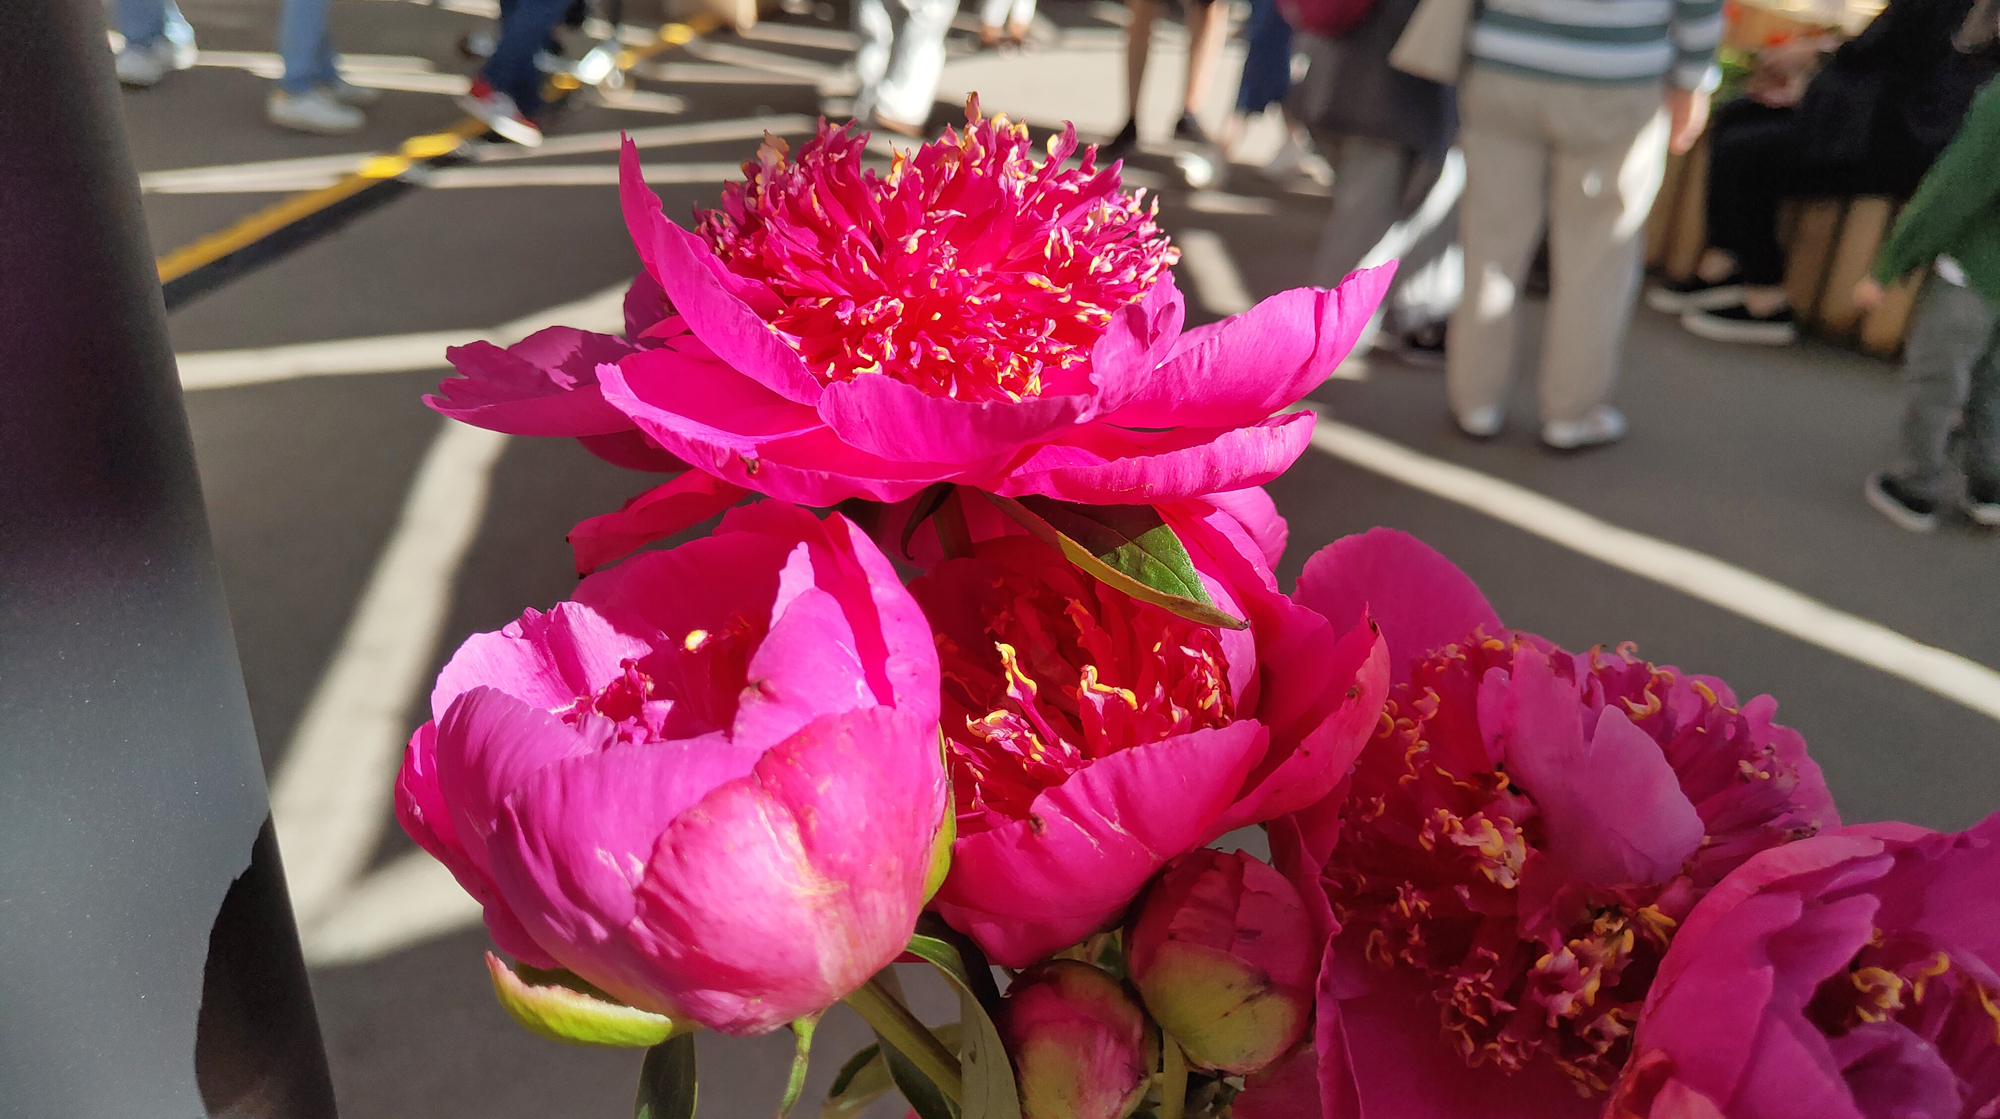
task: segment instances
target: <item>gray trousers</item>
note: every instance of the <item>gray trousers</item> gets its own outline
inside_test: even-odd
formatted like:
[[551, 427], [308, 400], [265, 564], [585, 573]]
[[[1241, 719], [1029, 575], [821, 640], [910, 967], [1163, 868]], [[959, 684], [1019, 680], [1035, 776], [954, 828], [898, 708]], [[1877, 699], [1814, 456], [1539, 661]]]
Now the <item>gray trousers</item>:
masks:
[[1443, 162], [1427, 158], [1403, 145], [1366, 137], [1314, 133], [1315, 142], [1334, 170], [1333, 205], [1321, 238], [1312, 275], [1313, 285], [1331, 288], [1354, 269], [1399, 260], [1396, 279], [1362, 342], [1364, 346], [1383, 325], [1393, 331], [1411, 330], [1449, 317], [1461, 294], [1462, 265], [1457, 251], [1458, 203], [1465, 181], [1462, 159], [1453, 150]]
[[1539, 393], [1543, 421], [1581, 421], [1608, 398], [1616, 379], [1642, 259], [1645, 222], [1665, 170], [1668, 124], [1661, 85], [1600, 85], [1528, 77], [1473, 65], [1458, 88], [1467, 185], [1460, 218], [1466, 294], [1450, 324], [1448, 383], [1451, 407], [1461, 417], [1505, 402], [1513, 377], [1516, 294], [1534, 257], [1547, 218], [1552, 288], [1543, 338]]
[[1899, 431], [1903, 461], [1896, 480], [1933, 500], [1948, 501], [1950, 444], [1956, 429], [1959, 461], [1970, 480], [2000, 484], [2000, 351], [2000, 312], [1972, 289], [1953, 285], [1933, 275], [1924, 286], [1909, 339], [1901, 379], [1906, 389], [1906, 405]]

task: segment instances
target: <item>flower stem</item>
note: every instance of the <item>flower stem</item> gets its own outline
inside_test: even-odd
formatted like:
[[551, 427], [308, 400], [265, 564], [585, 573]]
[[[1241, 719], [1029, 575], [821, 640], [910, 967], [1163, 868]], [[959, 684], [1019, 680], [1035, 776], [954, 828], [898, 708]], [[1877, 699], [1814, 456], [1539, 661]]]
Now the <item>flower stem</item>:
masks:
[[1162, 1028], [1160, 1032], [1162, 1059], [1160, 1119], [1183, 1119], [1188, 1082], [1188, 1070], [1183, 1053], [1172, 1035]]
[[845, 1000], [877, 1033], [928, 1077], [953, 1104], [962, 1106], [964, 1094], [960, 1062], [912, 1012], [885, 989], [878, 978], [872, 978]]

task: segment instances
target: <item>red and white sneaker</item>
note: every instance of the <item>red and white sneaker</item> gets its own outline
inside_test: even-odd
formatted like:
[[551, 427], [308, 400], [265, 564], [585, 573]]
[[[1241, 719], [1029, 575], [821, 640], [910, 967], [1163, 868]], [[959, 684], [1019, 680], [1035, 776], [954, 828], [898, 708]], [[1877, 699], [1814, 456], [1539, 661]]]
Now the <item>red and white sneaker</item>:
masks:
[[539, 127], [522, 114], [513, 98], [492, 88], [484, 78], [475, 80], [467, 94], [457, 99], [460, 106], [495, 133], [508, 140], [527, 147], [536, 147], [542, 143], [543, 135]]

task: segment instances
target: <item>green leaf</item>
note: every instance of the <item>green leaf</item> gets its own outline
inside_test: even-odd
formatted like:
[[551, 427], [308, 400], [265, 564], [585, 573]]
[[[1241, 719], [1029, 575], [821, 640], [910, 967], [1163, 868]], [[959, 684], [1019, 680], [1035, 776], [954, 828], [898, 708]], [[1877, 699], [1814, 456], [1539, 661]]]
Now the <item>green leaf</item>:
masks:
[[912, 937], [906, 949], [930, 963], [949, 980], [959, 994], [962, 1032], [958, 1051], [963, 1079], [963, 1119], [1020, 1119], [1021, 1113], [1013, 1069], [991, 1017], [983, 1006], [959, 951], [947, 940], [918, 933]]
[[619, 1003], [610, 996], [567, 971], [550, 971], [523, 966], [516, 971], [489, 951], [485, 958], [499, 1003], [518, 1023], [540, 1036], [567, 1043], [608, 1047], [651, 1047], [694, 1028], [688, 1024]]
[[817, 1013], [795, 1020], [791, 1025], [796, 1040], [794, 1057], [786, 1090], [777, 1112], [778, 1119], [785, 1119], [802, 1094], [808, 1069], [812, 1039], [821, 1014]]
[[981, 491], [998, 508], [1091, 577], [1135, 599], [1157, 605], [1191, 621], [1233, 629], [1246, 629], [1249, 623], [1215, 607], [1202, 588], [1184, 545], [1151, 506], [1087, 507], [1035, 497], [1021, 500]]
[[932, 1079], [928, 1077], [895, 1047], [885, 1045], [884, 1051], [889, 1072], [897, 1087], [920, 1119], [963, 1119], [961, 1111], [946, 1098]]
[[893, 967], [885, 969], [846, 997], [845, 1002], [870, 1024], [891, 1060], [891, 1072], [897, 1072], [896, 1058], [902, 1058], [918, 1076], [936, 1087], [938, 1094], [953, 1104], [962, 1099], [963, 1079], [960, 1060], [955, 1052], [942, 1044], [933, 1031], [914, 1015], [905, 1004], [895, 972]]
[[[867, 1046], [853, 1055], [840, 1070], [829, 1090], [828, 1098], [820, 1112], [820, 1119], [851, 1119], [896, 1086], [880, 1042]], [[933, 1032], [939, 1041], [955, 1052], [959, 1044], [960, 1028], [958, 1023], [950, 1023], [936, 1028]]]
[[649, 1049], [643, 1063], [635, 1104], [635, 1119], [692, 1119], [696, 1108], [697, 1080], [695, 1041], [692, 1033], [683, 1033]]

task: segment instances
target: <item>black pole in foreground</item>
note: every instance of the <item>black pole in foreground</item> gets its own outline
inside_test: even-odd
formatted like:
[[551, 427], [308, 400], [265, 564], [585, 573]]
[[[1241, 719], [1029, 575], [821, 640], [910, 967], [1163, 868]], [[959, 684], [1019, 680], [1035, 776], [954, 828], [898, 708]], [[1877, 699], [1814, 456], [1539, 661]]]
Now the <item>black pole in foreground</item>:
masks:
[[100, 4], [83, 0], [0, 0], [0, 1115], [11, 1117], [141, 1116], [330, 1119], [334, 1109], [326, 1062], [268, 817], [266, 791], [208, 530], [159, 293], [119, 116]]

